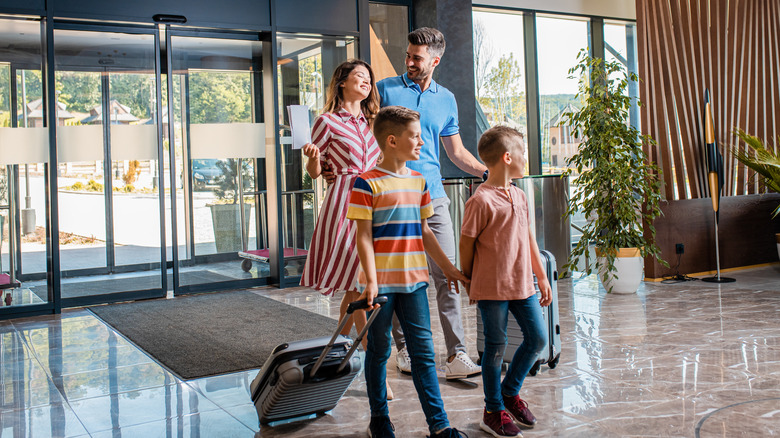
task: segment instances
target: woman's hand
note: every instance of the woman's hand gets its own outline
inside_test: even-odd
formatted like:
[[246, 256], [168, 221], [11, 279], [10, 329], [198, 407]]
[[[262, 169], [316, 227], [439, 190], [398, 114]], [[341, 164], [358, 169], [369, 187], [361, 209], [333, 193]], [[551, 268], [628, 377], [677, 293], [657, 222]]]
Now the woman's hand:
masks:
[[320, 155], [320, 151], [318, 147], [311, 143], [307, 143], [309, 144], [304, 145], [302, 149], [304, 155], [310, 159], [319, 159]]

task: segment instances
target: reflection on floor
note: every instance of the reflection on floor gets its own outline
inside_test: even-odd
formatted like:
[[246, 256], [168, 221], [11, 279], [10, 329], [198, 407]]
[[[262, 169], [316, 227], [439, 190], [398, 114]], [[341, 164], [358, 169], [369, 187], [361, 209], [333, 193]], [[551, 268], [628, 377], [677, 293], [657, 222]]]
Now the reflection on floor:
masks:
[[[721, 285], [693, 282], [675, 284], [645, 283], [636, 296], [607, 295], [593, 277], [559, 282], [563, 349], [560, 365], [527, 379], [521, 395], [539, 418], [537, 428], [525, 431], [525, 436], [702, 436], [765, 436], [779, 433], [780, 427], [780, 265], [730, 273], [738, 282]], [[72, 310], [59, 315], [0, 322], [0, 435], [20, 437], [61, 436], [198, 436], [202, 437], [253, 436], [364, 436], [369, 417], [364, 378], [359, 377], [333, 412], [319, 418], [260, 428], [247, 389], [257, 370], [182, 382], [85, 310]], [[440, 384], [451, 423], [473, 437], [487, 436], [477, 428], [483, 407], [481, 378], [449, 383], [441, 377]], [[426, 435], [425, 423], [410, 378], [389, 367], [389, 378], [397, 399], [389, 404], [398, 437]], [[305, 289], [281, 290], [267, 288], [256, 293], [335, 318], [339, 303]], [[475, 356], [475, 307], [465, 306], [466, 336]], [[438, 321], [434, 321], [438, 359], [443, 362], [443, 342]]]

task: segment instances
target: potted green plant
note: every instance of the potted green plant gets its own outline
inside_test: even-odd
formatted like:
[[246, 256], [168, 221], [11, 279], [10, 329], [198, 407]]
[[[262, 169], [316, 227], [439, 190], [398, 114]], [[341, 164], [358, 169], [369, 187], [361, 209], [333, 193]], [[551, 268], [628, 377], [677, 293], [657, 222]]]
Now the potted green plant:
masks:
[[[738, 160], [752, 170], [759, 176], [759, 180], [770, 190], [780, 193], [780, 156], [770, 148], [766, 146], [762, 140], [757, 137], [751, 135], [740, 129], [736, 129], [736, 134], [747, 146], [745, 149], [733, 148], [732, 152]], [[775, 234], [778, 254], [780, 258], [780, 234]], [[780, 213], [780, 205], [772, 212], [772, 218], [776, 218]]]
[[[638, 81], [636, 74], [627, 72], [622, 64], [590, 57], [586, 49], [578, 54], [576, 66], [569, 70], [570, 77], [579, 77], [579, 90], [577, 96], [584, 104], [580, 110], [564, 113], [564, 122], [573, 127], [574, 135], [582, 139], [577, 152], [567, 160], [568, 170], [563, 174], [572, 176], [573, 190], [566, 213], [570, 217], [581, 212], [588, 220], [565, 268], [569, 272], [575, 271], [581, 258], [585, 257], [585, 273], [590, 274], [596, 269], [604, 286], [609, 292], [634, 293], [643, 279], [644, 257], [652, 256], [668, 267], [660, 257], [660, 251], [655, 242], [654, 219], [660, 215], [661, 186], [658, 167], [649, 161], [641, 146], [655, 143], [649, 136], [642, 136], [638, 130], [629, 124], [628, 118], [631, 100], [627, 92], [629, 81]], [[589, 254], [591, 242], [596, 244], [595, 264]]]
[[[242, 250], [242, 234], [240, 206], [240, 197], [242, 193], [251, 187], [251, 171], [248, 160], [232, 159], [220, 160], [216, 164], [222, 173], [217, 178], [216, 186], [211, 190], [216, 196], [216, 201], [208, 205], [211, 211], [217, 253], [237, 252]], [[244, 203], [244, 216], [243, 231], [246, 236], [248, 232], [251, 207], [250, 203]], [[239, 181], [238, 174], [239, 162], [241, 166], [243, 188], [239, 190]]]

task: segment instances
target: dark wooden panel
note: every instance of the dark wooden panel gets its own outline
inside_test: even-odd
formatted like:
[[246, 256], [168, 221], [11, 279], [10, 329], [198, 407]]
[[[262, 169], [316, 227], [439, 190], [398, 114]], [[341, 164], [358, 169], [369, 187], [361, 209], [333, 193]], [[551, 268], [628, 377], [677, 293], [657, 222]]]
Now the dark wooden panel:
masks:
[[358, 2], [354, 0], [300, 0], [292, 1], [276, 0], [276, 25], [282, 30], [295, 29], [306, 29], [337, 34], [359, 31], [358, 18]]
[[222, 0], [217, 3], [210, 0], [144, 0], [124, 1], [86, 0], [52, 0], [54, 16], [58, 18], [91, 19], [148, 23], [153, 22], [153, 16], [157, 14], [179, 15], [187, 18], [187, 25], [242, 30], [261, 30], [270, 26], [270, 0]]
[[[675, 252], [675, 243], [685, 244], [685, 252], [681, 259], [679, 273], [686, 274], [716, 270], [714, 231], [715, 227], [711, 202], [707, 198], [687, 200], [671, 201], [662, 205], [663, 215], [655, 221], [657, 241], [663, 258], [670, 263], [671, 268], [666, 268], [653, 260], [645, 260], [645, 275], [649, 278], [658, 278], [673, 274], [677, 259]], [[775, 234], [780, 232], [780, 218], [772, 220], [770, 215], [780, 202], [780, 194], [765, 194], [726, 197], [722, 198], [719, 227], [721, 269], [753, 265], [778, 261]]]

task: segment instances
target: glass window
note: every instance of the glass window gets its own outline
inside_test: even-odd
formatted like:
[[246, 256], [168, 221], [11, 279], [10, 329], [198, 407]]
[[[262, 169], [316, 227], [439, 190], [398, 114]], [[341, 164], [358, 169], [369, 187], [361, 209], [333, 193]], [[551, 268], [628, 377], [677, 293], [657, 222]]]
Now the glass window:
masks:
[[569, 78], [568, 70], [575, 65], [578, 51], [589, 46], [587, 19], [538, 16], [536, 21], [537, 31], [537, 48], [540, 108], [541, 147], [542, 151], [542, 174], [558, 174], [566, 167], [566, 161], [578, 148], [579, 140], [573, 134], [570, 127], [560, 125], [563, 113], [581, 108], [581, 104], [575, 97], [578, 90], [578, 78]]
[[[48, 301], [48, 287], [46, 279], [47, 246], [45, 184], [45, 167], [48, 160], [48, 132], [44, 126], [46, 114], [42, 108], [42, 89], [41, 72], [42, 58], [40, 21], [0, 19], [0, 26], [3, 30], [0, 40], [0, 46], [4, 47], [0, 54], [0, 306], [16, 306], [30, 304], [38, 304]], [[10, 284], [20, 284], [22, 288], [4, 289]]]
[[[624, 65], [628, 71], [634, 72], [638, 72], [638, 64], [636, 44], [636, 25], [633, 23], [621, 22], [605, 22], [604, 27], [604, 32], [605, 58], [607, 62], [617, 61]], [[637, 103], [638, 95], [638, 84], [635, 82], [630, 82], [628, 89], [629, 96], [635, 99], [630, 110], [630, 123], [638, 129], [640, 129], [640, 125], [639, 108]]]
[[476, 96], [478, 104], [477, 123], [479, 133], [484, 132], [489, 126], [506, 125], [513, 127], [526, 135], [527, 128], [524, 51], [523, 24], [523, 15], [518, 13], [494, 12], [475, 10], [473, 16], [474, 65]]
[[405, 55], [408, 44], [407, 36], [409, 32], [408, 6], [393, 5], [370, 3], [369, 8], [370, 38], [371, 62], [377, 81], [385, 78], [399, 75], [405, 72]]

